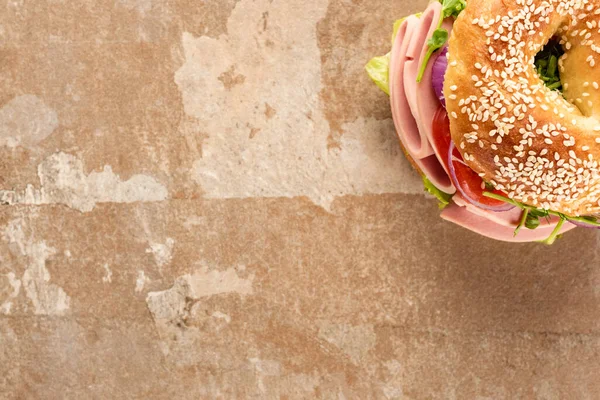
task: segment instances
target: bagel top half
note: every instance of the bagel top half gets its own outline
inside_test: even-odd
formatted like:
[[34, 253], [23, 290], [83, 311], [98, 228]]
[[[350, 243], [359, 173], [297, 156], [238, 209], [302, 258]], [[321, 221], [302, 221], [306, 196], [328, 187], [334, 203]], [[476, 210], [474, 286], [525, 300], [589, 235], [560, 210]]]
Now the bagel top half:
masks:
[[[467, 164], [487, 181], [516, 200], [535, 207], [557, 211], [572, 216], [596, 214], [600, 212], [600, 60], [600, 0], [546, 0], [468, 0], [466, 8], [455, 22], [449, 42], [448, 69], [445, 78], [444, 89], [451, 126], [452, 138]], [[558, 38], [566, 53], [559, 62], [564, 94], [548, 89], [536, 72], [534, 62], [536, 55], [552, 37]]]

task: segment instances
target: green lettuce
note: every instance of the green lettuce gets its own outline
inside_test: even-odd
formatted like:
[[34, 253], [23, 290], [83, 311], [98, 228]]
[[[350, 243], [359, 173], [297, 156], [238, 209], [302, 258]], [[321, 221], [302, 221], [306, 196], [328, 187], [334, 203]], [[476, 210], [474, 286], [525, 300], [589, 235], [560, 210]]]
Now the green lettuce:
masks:
[[389, 88], [389, 74], [390, 54], [389, 52], [386, 56], [375, 57], [369, 61], [365, 68], [369, 76], [377, 86], [387, 94], [390, 95]]
[[456, 18], [466, 7], [466, 0], [439, 0], [443, 7], [443, 18], [453, 17]]
[[564, 54], [564, 50], [558, 40], [551, 40], [535, 57], [535, 65], [539, 76], [544, 82], [546, 86], [553, 90], [563, 91], [560, 74], [560, 70], [558, 67], [558, 62]]
[[439, 208], [442, 209], [449, 205], [452, 198], [452, 195], [443, 192], [436, 187], [427, 177], [423, 176], [423, 183], [426, 191], [430, 194], [437, 198], [439, 204]]

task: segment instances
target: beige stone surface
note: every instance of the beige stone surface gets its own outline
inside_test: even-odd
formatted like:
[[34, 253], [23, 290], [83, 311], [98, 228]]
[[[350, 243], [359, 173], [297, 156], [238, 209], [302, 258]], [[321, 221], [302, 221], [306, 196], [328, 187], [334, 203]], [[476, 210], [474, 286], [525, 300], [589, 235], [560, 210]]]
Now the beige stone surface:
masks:
[[420, 183], [399, 151], [386, 99], [362, 72], [368, 58], [387, 51], [392, 20], [423, 8], [426, 1], [306, 0], [35, 0], [9, 0], [0, 5], [0, 399], [599, 399], [600, 391], [600, 274], [597, 232], [581, 230], [568, 234], [554, 246], [504, 244], [484, 239], [439, 219], [436, 204], [423, 195]]

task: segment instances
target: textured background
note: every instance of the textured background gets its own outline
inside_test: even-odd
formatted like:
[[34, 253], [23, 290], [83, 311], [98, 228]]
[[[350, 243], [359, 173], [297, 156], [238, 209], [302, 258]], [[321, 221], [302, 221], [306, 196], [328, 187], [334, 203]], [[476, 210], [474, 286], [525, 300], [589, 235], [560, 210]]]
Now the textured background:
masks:
[[555, 246], [503, 244], [484, 239], [440, 220], [435, 202], [426, 200], [417, 178], [399, 152], [385, 96], [366, 78], [362, 67], [371, 56], [387, 53], [392, 20], [423, 8], [426, 1], [376, 0], [2, 0], [0, 6], [0, 345], [0, 399], [10, 399], [368, 399], [600, 399], [600, 275], [597, 233], [586, 231], [571, 232]]

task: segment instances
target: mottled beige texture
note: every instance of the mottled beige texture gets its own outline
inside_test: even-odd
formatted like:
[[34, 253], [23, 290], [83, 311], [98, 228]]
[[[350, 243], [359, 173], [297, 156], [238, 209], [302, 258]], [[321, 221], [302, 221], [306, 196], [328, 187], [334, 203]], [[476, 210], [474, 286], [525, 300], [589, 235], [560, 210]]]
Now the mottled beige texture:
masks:
[[588, 231], [570, 233], [553, 247], [503, 244], [484, 239], [440, 220], [436, 204], [423, 195], [418, 178], [399, 152], [385, 96], [365, 77], [363, 66], [370, 56], [387, 52], [393, 19], [424, 8], [426, 2], [346, 0], [179, 0], [43, 1], [10, 1], [0, 7], [0, 399], [595, 399], [600, 397], [600, 275], [597, 233]]

